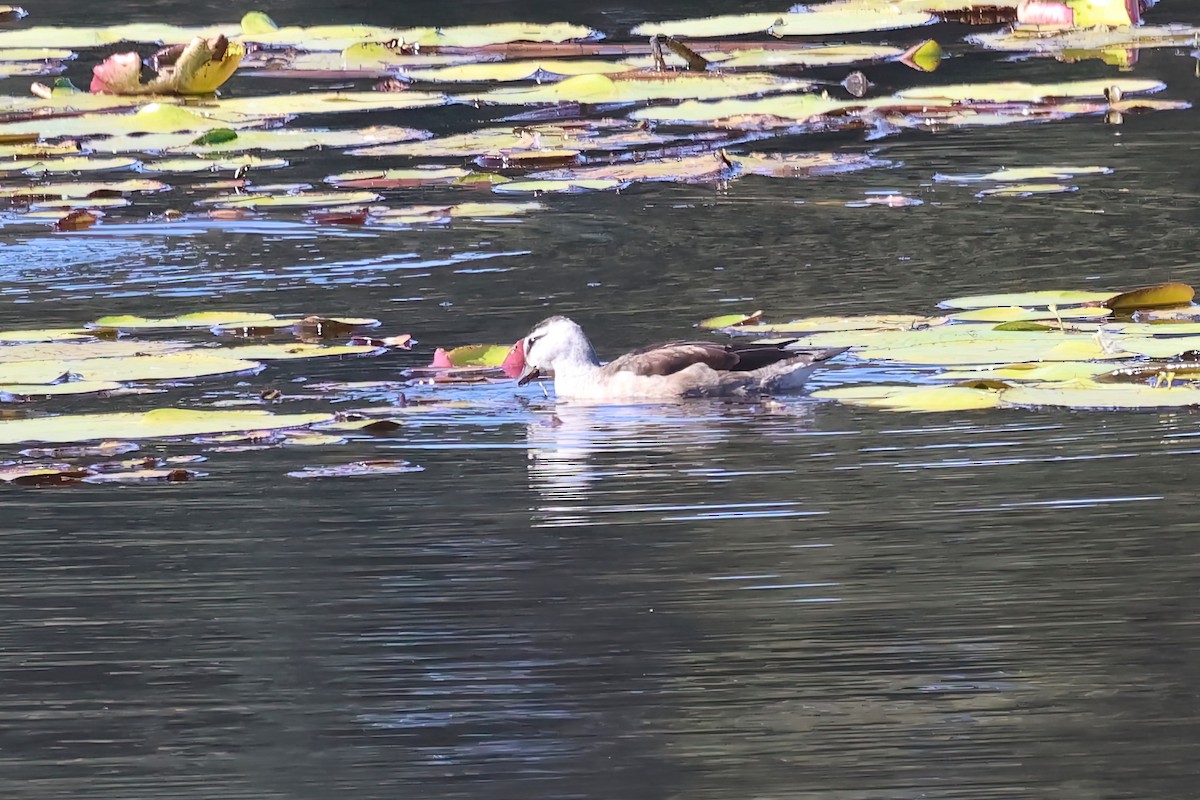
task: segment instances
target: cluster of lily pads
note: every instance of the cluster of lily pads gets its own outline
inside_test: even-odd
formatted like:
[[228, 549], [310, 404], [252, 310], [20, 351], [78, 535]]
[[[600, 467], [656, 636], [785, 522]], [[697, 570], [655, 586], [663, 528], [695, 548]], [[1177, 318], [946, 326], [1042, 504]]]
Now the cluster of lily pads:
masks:
[[[864, 152], [796, 152], [771, 150], [771, 139], [810, 131], [849, 130], [876, 138], [908, 131], [1028, 123], [1099, 114], [1114, 122], [1127, 112], [1186, 108], [1187, 103], [1148, 96], [1165, 88], [1160, 81], [1127, 77], [1040, 84], [1013, 82], [911, 86], [877, 96], [858, 70], [840, 82], [824, 72], [900, 61], [919, 73], [938, 68], [945, 53], [933, 38], [906, 47], [835, 40], [883, 31], [922, 30], [943, 20], [987, 25], [989, 30], [968, 38], [969, 46], [1075, 60], [1092, 56], [1124, 65], [1138, 48], [1188, 45], [1198, 32], [1182, 26], [1141, 26], [1138, 0], [954, 0], [836, 0], [793, 12], [735, 15], [637, 25], [627, 41], [610, 41], [599, 31], [566, 22], [396, 29], [365, 25], [281, 27], [261, 12], [250, 12], [239, 22], [190, 28], [161, 24], [79, 27], [27, 25], [16, 7], [0, 8], [0, 75], [73, 75], [77, 53], [126, 41], [161, 50], [114, 54], [94, 68], [89, 92], [77, 90], [68, 77], [34, 85], [34, 96], [0, 96], [0, 198], [11, 210], [0, 219], [76, 231], [129, 218], [129, 208], [167, 221], [198, 214], [228, 219], [300, 209], [324, 224], [411, 226], [522, 215], [545, 208], [543, 200], [517, 199], [563, 192], [622, 190], [639, 183], [664, 181], [720, 183], [745, 177], [788, 179], [890, 165]], [[423, 109], [457, 103], [495, 110], [502, 121], [471, 131], [437, 136], [421, 127], [360, 124], [365, 115], [402, 110], [416, 120]], [[279, 177], [311, 147], [342, 152], [348, 168], [325, 179], [325, 187]], [[311, 82], [363, 81], [361, 88], [263, 95], [240, 78], [302, 77]], [[1004, 176], [980, 194], [1023, 195], [1076, 188], [1023, 182]], [[444, 202], [403, 203], [411, 189], [443, 190]], [[336, 115], [348, 124], [333, 130], [306, 125], [312, 115]], [[494, 193], [494, 201], [454, 197], [467, 189]], [[156, 76], [143, 81], [142, 61], [152, 65]]]
[[803, 347], [851, 347], [852, 368], [829, 379], [844, 384], [843, 373], [852, 375], [851, 384], [818, 389], [813, 396], [855, 405], [902, 411], [951, 411], [1003, 407], [1062, 407], [1080, 409], [1158, 408], [1200, 405], [1200, 305], [1193, 304], [1194, 289], [1186, 284], [1168, 283], [1123, 292], [1043, 291], [957, 297], [942, 301], [943, 314], [932, 316], [891, 314], [843, 317], [817, 317], [778, 323], [763, 323], [761, 313], [716, 317], [701, 324], [733, 334], [785, 339]]
[[[386, 435], [402, 427], [401, 417], [455, 408], [453, 401], [405, 397], [404, 391], [414, 386], [500, 381], [503, 371], [489, 366], [503, 360], [492, 346], [478, 345], [436, 350], [431, 365], [401, 370], [397, 380], [365, 382], [304, 381], [303, 390], [245, 389], [245, 381], [281, 362], [371, 357], [411, 348], [415, 342], [409, 334], [381, 337], [371, 335], [380, 322], [374, 319], [310, 316], [287, 316], [235, 311], [194, 313], [172, 318], [145, 318], [127, 315], [102, 317], [78, 328], [0, 331], [0, 402], [25, 403], [86, 396], [111, 404], [125, 397], [162, 394], [183, 387], [210, 388], [212, 379], [235, 378], [243, 388], [196, 407], [161, 407], [146, 411], [12, 415], [0, 420], [0, 446], [37, 443], [57, 446], [20, 450], [23, 460], [0, 463], [0, 482], [34, 486], [145, 481], [179, 482], [202, 476], [188, 466], [207, 459], [201, 454], [145, 455], [118, 461], [93, 461], [136, 451], [140, 440], [185, 440], [214, 453], [284, 446], [327, 446], [345, 444], [353, 437]], [[301, 469], [290, 474], [301, 478], [410, 472], [421, 468], [402, 461], [374, 460]], [[272, 407], [298, 402], [326, 410], [275, 414]], [[327, 410], [333, 403], [348, 407]], [[100, 440], [100, 445], [75, 445]]]

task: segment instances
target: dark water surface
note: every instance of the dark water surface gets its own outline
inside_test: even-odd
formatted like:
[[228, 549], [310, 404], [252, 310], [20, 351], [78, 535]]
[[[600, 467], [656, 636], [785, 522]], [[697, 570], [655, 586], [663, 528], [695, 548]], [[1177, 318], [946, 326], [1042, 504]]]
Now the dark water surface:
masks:
[[[459, 390], [464, 406], [413, 418], [399, 432], [338, 447], [209, 454], [206, 479], [175, 486], [3, 491], [0, 562], [0, 798], [362, 798], [810, 798], [914, 800], [918, 798], [1195, 798], [1200, 781], [1200, 499], [1200, 417], [1193, 411], [1131, 413], [1001, 410], [911, 416], [794, 399], [763, 406], [556, 408], [537, 390], [499, 386]], [[164, 315], [222, 307], [262, 311], [369, 315], [423, 340], [419, 351], [363, 360], [278, 366], [248, 382], [254, 391], [294, 379], [383, 380], [428, 359], [432, 346], [515, 339], [547, 313], [570, 313], [594, 334], [602, 354], [685, 333], [704, 315], [763, 307], [776, 319], [823, 313], [928, 312], [939, 298], [979, 291], [1197, 281], [1197, 111], [1131, 116], [1119, 127], [1092, 116], [1053, 124], [901, 135], [870, 142], [848, 132], [779, 142], [778, 149], [872, 149], [898, 166], [806, 181], [738, 180], [727, 187], [647, 184], [626, 192], [548, 198], [548, 210], [517, 220], [405, 231], [315, 229], [291, 216], [257, 222], [113, 227], [73, 236], [0, 228], [0, 327], [74, 325], [107, 313]], [[364, 3], [279, 3], [270, 9], [280, 22], [415, 24], [566, 18], [614, 32], [642, 19], [702, 13], [694, 4], [569, 8], [559, 3]], [[969, 188], [931, 183], [932, 174], [1060, 163], [1113, 167], [1069, 196], [978, 200]], [[32, 0], [38, 22], [223, 21], [243, 12], [222, 2], [127, 2], [81, 8], [64, 0]], [[974, 53], [947, 62], [933, 80], [1063, 80], [1118, 75], [1102, 63], [1011, 62]], [[425, 467], [421, 473], [324, 483], [285, 477], [300, 465], [402, 457]], [[1165, 80], [1167, 97], [1196, 100], [1195, 62], [1184, 50], [1145, 51], [1131, 74]], [[906, 193], [925, 204], [903, 208], [845, 206], [877, 189]], [[350, 166], [309, 152], [290, 156], [310, 181]], [[171, 390], [182, 405], [229, 394], [230, 380]], [[1200, 22], [1193, 3], [1163, 0], [1149, 21]], [[478, 111], [432, 111], [445, 129], [468, 129]], [[161, 397], [113, 398], [104, 410], [147, 408]], [[404, 190], [404, 204], [445, 200], [437, 189]], [[196, 452], [196, 444], [147, 443], [145, 452]], [[231, 92], [272, 91], [277, 85], [236, 78]], [[914, 81], [912, 72], [880, 70], [879, 83]], [[65, 401], [54, 410], [94, 410], [98, 401]], [[872, 40], [913, 41], [912, 31]]]

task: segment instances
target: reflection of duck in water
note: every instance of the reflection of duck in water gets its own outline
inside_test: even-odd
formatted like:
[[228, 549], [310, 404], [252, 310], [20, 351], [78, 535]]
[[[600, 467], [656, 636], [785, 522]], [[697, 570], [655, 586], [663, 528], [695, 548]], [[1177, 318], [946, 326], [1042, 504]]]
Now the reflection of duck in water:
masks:
[[533, 501], [534, 524], [538, 527], [601, 525], [648, 521], [647, 515], [667, 514], [670, 509], [762, 503], [753, 490], [744, 497], [729, 496], [729, 481], [754, 481], [753, 475], [779, 473], [780, 466], [754, 463], [755, 457], [743, 454], [741, 445], [781, 430], [795, 432], [808, 426], [813, 406], [807, 403], [749, 405], [698, 401], [646, 405], [624, 404], [558, 404], [543, 410], [526, 427], [529, 485]]
[[639, 349], [602, 365], [581, 326], [566, 317], [553, 316], [538, 324], [519, 344], [522, 385], [545, 371], [553, 371], [557, 397], [598, 402], [617, 402], [625, 400], [667, 400], [690, 397], [742, 397], [798, 390], [818, 364], [843, 352], [848, 348], [817, 350], [788, 350], [784, 344], [725, 345], [709, 342], [676, 341]]

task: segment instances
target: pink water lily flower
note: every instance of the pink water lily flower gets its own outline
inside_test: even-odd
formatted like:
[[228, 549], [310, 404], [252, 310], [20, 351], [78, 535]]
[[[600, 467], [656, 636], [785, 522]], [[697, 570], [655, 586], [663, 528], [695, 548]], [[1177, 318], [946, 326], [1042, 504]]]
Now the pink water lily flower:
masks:
[[141, 85], [141, 59], [135, 51], [113, 55], [93, 68], [93, 77], [90, 87], [91, 93], [120, 94], [136, 93]]

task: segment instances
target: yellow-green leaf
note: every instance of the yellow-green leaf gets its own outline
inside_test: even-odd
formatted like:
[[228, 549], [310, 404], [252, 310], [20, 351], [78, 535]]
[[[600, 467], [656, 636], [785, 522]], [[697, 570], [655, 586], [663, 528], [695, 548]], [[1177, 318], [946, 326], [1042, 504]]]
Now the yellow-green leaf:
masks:
[[260, 345], [250, 345], [226, 348], [215, 351], [231, 358], [258, 360], [285, 360], [321, 357], [366, 356], [378, 355], [386, 352], [387, 348], [380, 347], [351, 345], [331, 346], [303, 343], [292, 343], [290, 344]]
[[332, 420], [333, 414], [323, 413], [275, 415], [261, 410], [236, 410], [214, 411], [165, 408], [142, 413], [121, 413], [52, 416], [15, 420], [0, 420], [0, 444], [14, 444], [24, 442], [64, 443], [117, 438], [122, 439], [138, 439], [187, 436], [249, 430], [272, 430], [305, 426]]
[[517, 105], [573, 102], [578, 103], [633, 103], [656, 99], [690, 99], [723, 98], [783, 92], [798, 92], [812, 85], [811, 81], [788, 78], [764, 73], [715, 73], [678, 72], [612, 77], [596, 74], [574, 76], [560, 82], [525, 88], [503, 88], [456, 98], [461, 101]]
[[1144, 287], [1118, 294], [1106, 302], [1115, 312], [1128, 312], [1146, 308], [1155, 308], [1185, 305], [1190, 304], [1195, 295], [1195, 289], [1189, 285], [1181, 283], [1165, 283]]
[[148, 318], [132, 315], [108, 316], [99, 318], [88, 326], [94, 328], [113, 328], [121, 330], [162, 329], [177, 328], [207, 328], [230, 323], [262, 323], [274, 320], [275, 316], [267, 313], [232, 311], [207, 311], [186, 314], [168, 318]]
[[1068, 383], [1040, 384], [1015, 386], [1001, 394], [1001, 404], [1005, 406], [1036, 407], [1048, 406], [1084, 409], [1123, 409], [1173, 407], [1200, 405], [1200, 388], [1191, 386], [1155, 387], [1137, 384], [1109, 384], [1086, 381]]
[[840, 387], [815, 391], [812, 397], [836, 400], [844, 404], [880, 408], [897, 411], [936, 412], [958, 411], [995, 408], [1000, 404], [1001, 391], [959, 386], [924, 386], [875, 384], [866, 386]]
[[832, 8], [824, 10], [819, 8], [801, 13], [760, 13], [729, 15], [641, 24], [631, 30], [634, 36], [650, 36], [661, 34], [679, 37], [699, 38], [733, 36], [744, 34], [769, 34], [775, 36], [817, 36], [855, 33], [922, 26], [933, 21], [935, 17], [922, 11], [881, 13], [877, 11], [843, 10]]
[[719, 329], [757, 324], [761, 319], [763, 312], [759, 310], [749, 314], [733, 313], [707, 318], [698, 323], [699, 327], [707, 329]]
[[1020, 306], [1046, 308], [1052, 305], [1059, 306], [1071, 306], [1089, 303], [1102, 303], [1115, 296], [1115, 292], [1105, 292], [1066, 290], [1040, 290], [1026, 292], [963, 296], [940, 301], [939, 305], [946, 308], [967, 309], [985, 308], [996, 306]]

